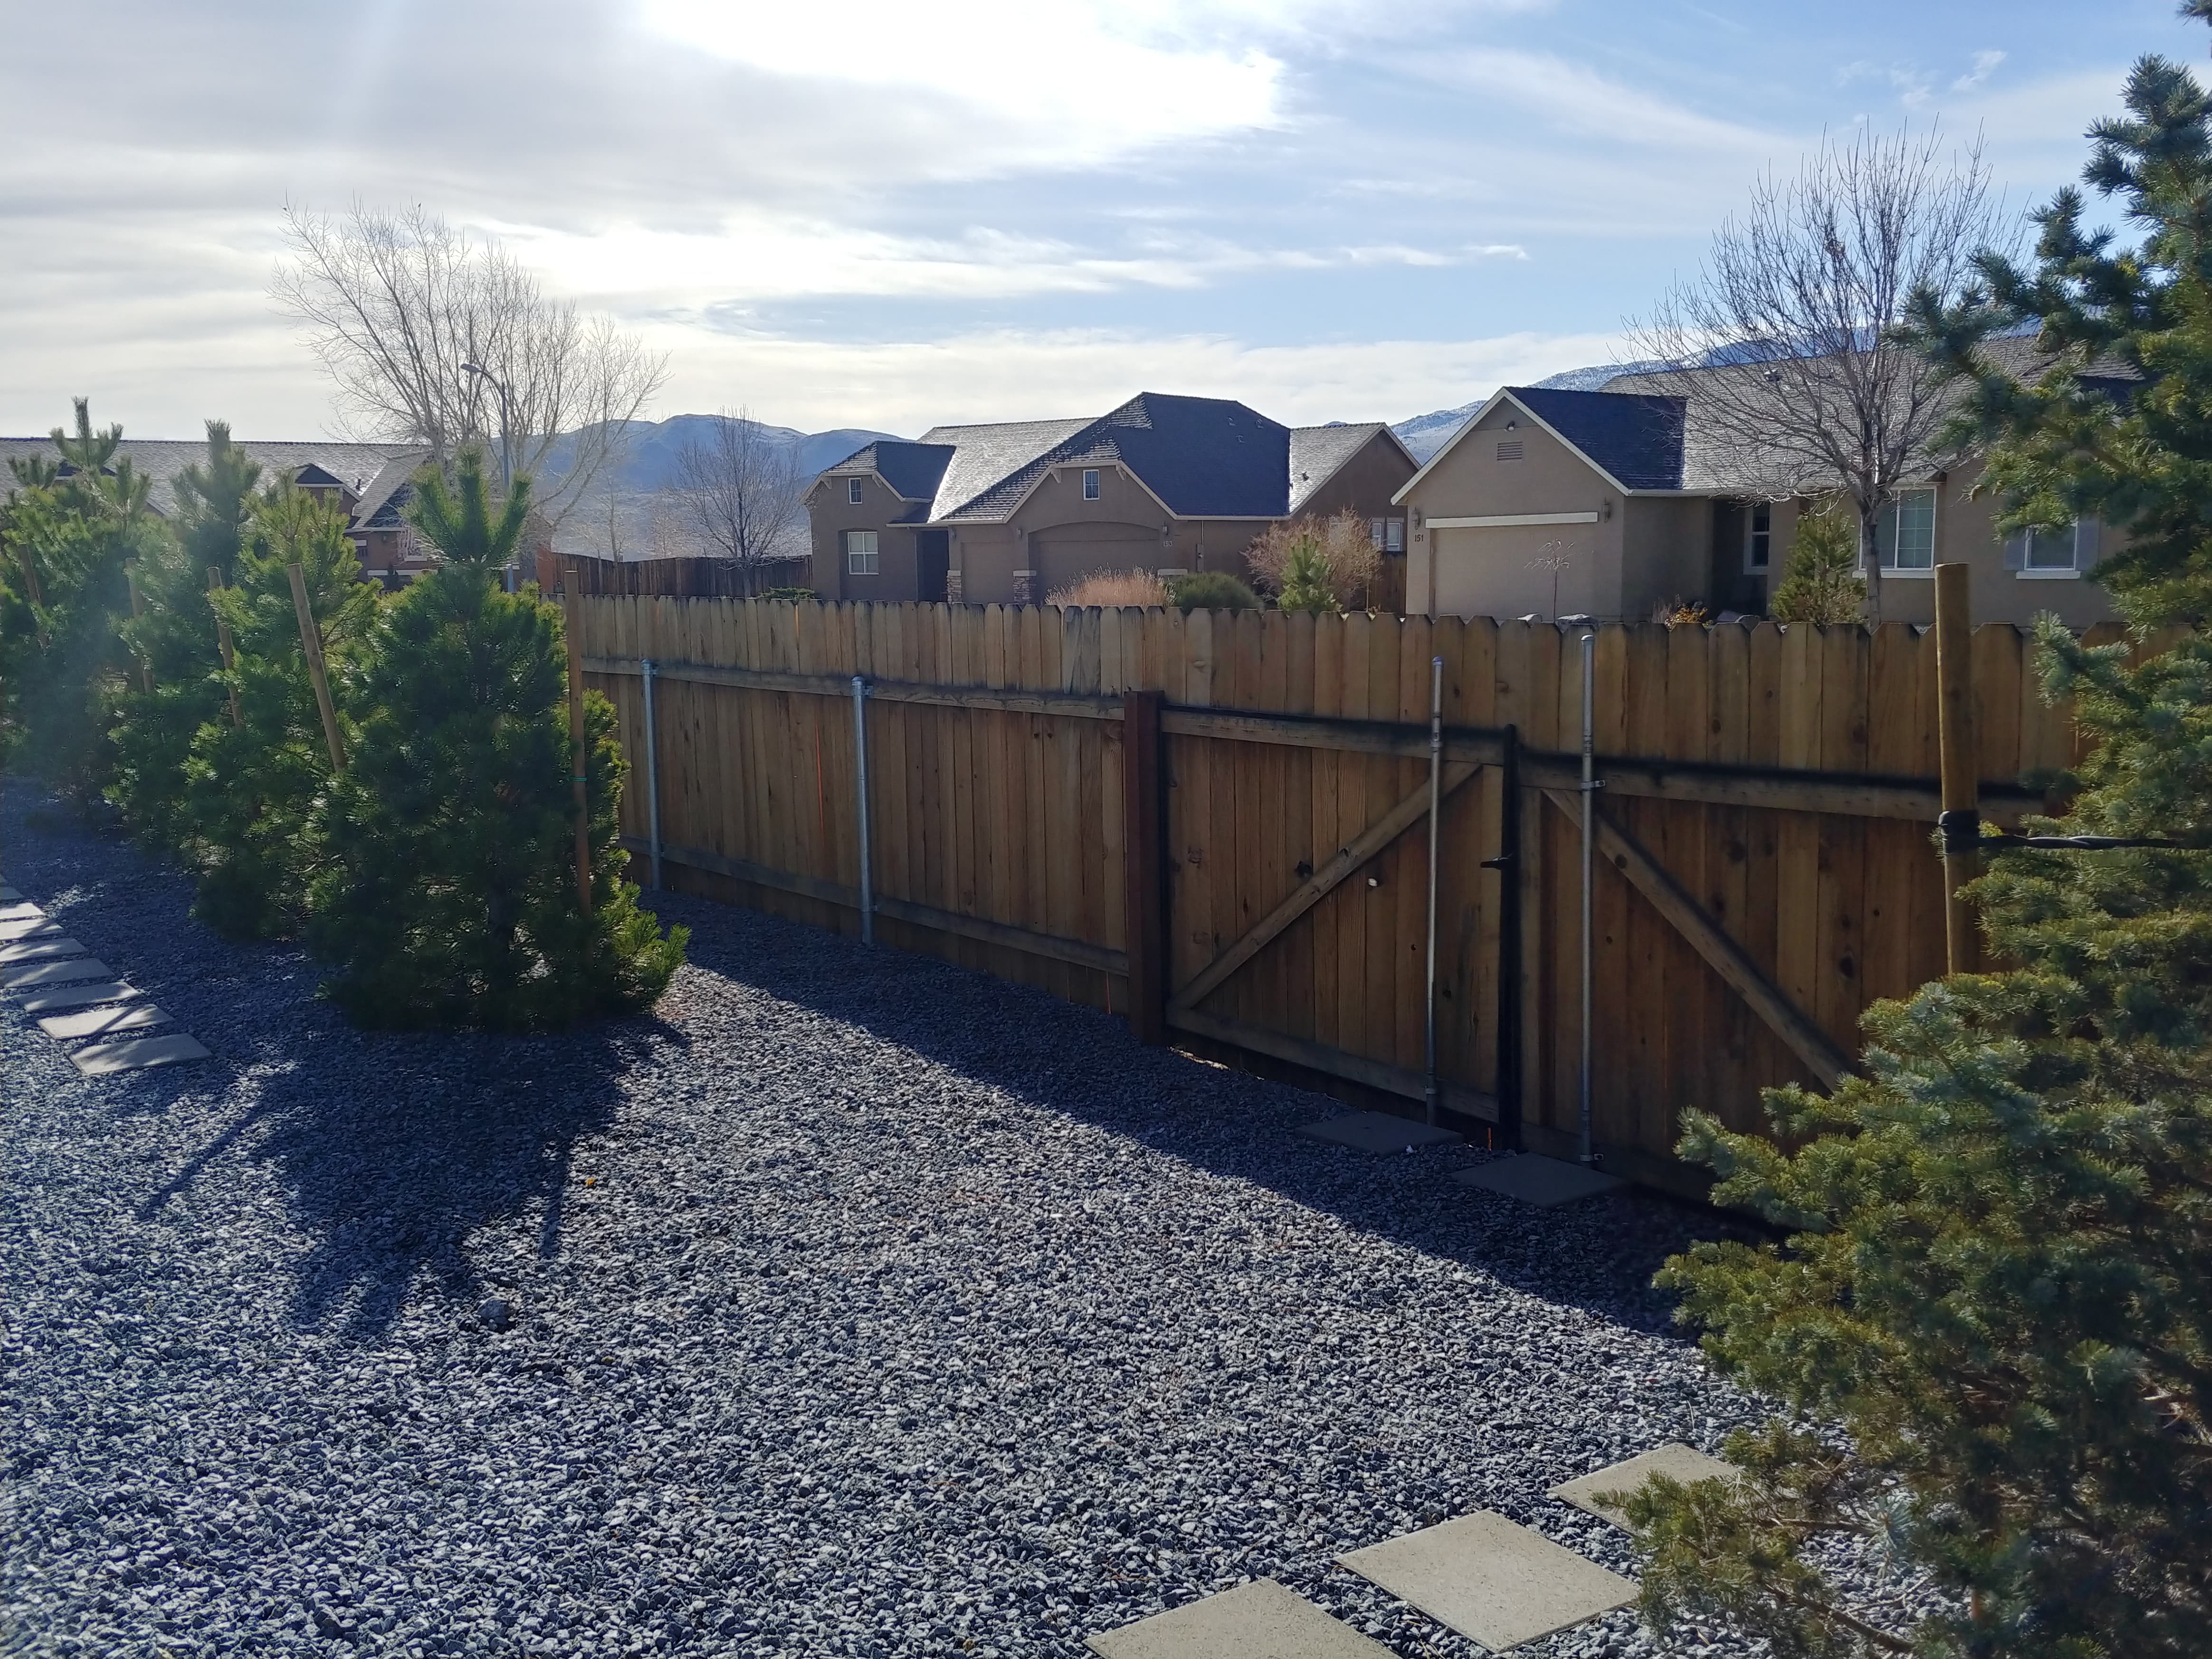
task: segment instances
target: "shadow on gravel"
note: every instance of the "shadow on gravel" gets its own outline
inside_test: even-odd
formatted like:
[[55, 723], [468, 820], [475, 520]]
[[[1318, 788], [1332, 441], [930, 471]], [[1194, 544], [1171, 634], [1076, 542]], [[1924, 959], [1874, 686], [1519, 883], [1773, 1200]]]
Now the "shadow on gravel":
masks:
[[316, 1241], [298, 1266], [290, 1315], [300, 1326], [321, 1326], [340, 1313], [343, 1335], [370, 1340], [388, 1330], [417, 1282], [428, 1276], [449, 1298], [468, 1300], [483, 1287], [468, 1241], [487, 1224], [525, 1214], [539, 1216], [535, 1253], [546, 1259], [557, 1253], [571, 1159], [577, 1142], [609, 1128], [617, 1113], [623, 1076], [677, 1034], [653, 1020], [629, 1020], [556, 1037], [365, 1036], [339, 1030], [327, 1053], [301, 1052], [295, 1066], [264, 1078], [254, 1115], [265, 1125], [252, 1155], [277, 1167], [296, 1220]]
[[929, 957], [878, 949], [754, 912], [713, 907], [733, 919], [729, 926], [693, 924], [692, 963], [856, 1027], [1041, 1108], [1132, 1138], [1221, 1176], [1251, 1182], [1371, 1234], [1423, 1253], [1475, 1264], [1516, 1289], [1654, 1330], [1671, 1331], [1673, 1300], [1650, 1284], [1662, 1260], [1698, 1237], [1759, 1237], [1721, 1213], [1646, 1194], [1629, 1194], [1554, 1211], [1540, 1211], [1453, 1184], [1447, 1175], [1475, 1161], [1462, 1150], [1376, 1161], [1292, 1135], [1296, 1125], [1352, 1109], [1338, 1101], [1134, 1042], [1121, 1019]]

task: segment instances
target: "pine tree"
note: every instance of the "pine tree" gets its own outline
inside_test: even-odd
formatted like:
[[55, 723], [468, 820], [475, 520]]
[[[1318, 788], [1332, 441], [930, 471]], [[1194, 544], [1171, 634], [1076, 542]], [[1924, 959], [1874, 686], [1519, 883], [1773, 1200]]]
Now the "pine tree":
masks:
[[164, 545], [167, 530], [148, 509], [148, 480], [116, 455], [121, 428], [93, 428], [87, 399], [75, 404], [76, 431], [55, 428], [51, 435], [63, 462], [10, 462], [16, 485], [9, 498], [5, 544], [0, 546], [0, 577], [9, 588], [9, 604], [0, 607], [0, 670], [10, 689], [7, 714], [11, 758], [40, 775], [64, 796], [88, 801], [106, 782], [111, 758], [105, 739], [112, 709], [134, 665], [118, 630], [129, 611], [126, 565]]
[[1769, 614], [1778, 622], [1821, 624], [1855, 623], [1863, 619], [1866, 582], [1857, 568], [1859, 530], [1854, 513], [1831, 501], [1818, 511], [1800, 514], [1789, 564], [1769, 603]]
[[207, 459], [180, 471], [172, 487], [178, 510], [176, 534], [141, 555], [132, 571], [143, 611], [124, 623], [121, 632], [146, 679], [126, 683], [116, 703], [110, 736], [115, 757], [106, 793], [141, 838], [164, 849], [183, 850], [188, 824], [186, 771], [194, 739], [228, 703], [208, 574], [227, 582], [237, 570], [243, 536], [252, 511], [259, 467], [232, 443], [227, 422], [207, 422]]
[[1285, 611], [1303, 611], [1334, 616], [1342, 609], [1332, 586], [1324, 550], [1317, 535], [1307, 534], [1294, 538], [1287, 549], [1277, 602], [1279, 609]]
[[[233, 938], [289, 937], [304, 926], [309, 883], [330, 856], [319, 818], [332, 776], [329, 755], [301, 641], [288, 568], [300, 563], [343, 732], [356, 727], [356, 670], [378, 615], [380, 591], [363, 581], [343, 514], [315, 495], [282, 481], [252, 499], [230, 584], [214, 596], [213, 605], [234, 635], [235, 669], [212, 683], [216, 702], [192, 738], [185, 774], [185, 821], [177, 839], [198, 875], [195, 914]], [[228, 715], [232, 693], [240, 714], [235, 726]]]
[[[1723, 1371], [1785, 1402], [1790, 1414], [1729, 1443], [1747, 1481], [1651, 1486], [1630, 1507], [1648, 1551], [1644, 1605], [1655, 1621], [1733, 1616], [1790, 1656], [1895, 1653], [2053, 1659], [2212, 1654], [2212, 641], [2196, 630], [2131, 667], [2130, 647], [2087, 649], [2047, 619], [2039, 630], [2046, 690], [2072, 699], [2094, 747], [2063, 831], [2171, 839], [2178, 847], [1999, 853], [1972, 892], [2002, 972], [1955, 975], [1869, 1012], [1864, 1068], [1824, 1101], [1797, 1087], [1771, 1092], [1768, 1110], [1794, 1152], [1695, 1116], [1682, 1148], [1722, 1176], [1715, 1194], [1796, 1231], [1784, 1247], [1700, 1246], [1666, 1271]], [[1988, 289], [1963, 308], [1917, 307], [1925, 343], [1972, 385], [1962, 434], [1986, 441], [2008, 530], [2099, 512], [2130, 538], [2098, 570], [2151, 653], [2153, 629], [2212, 611], [2212, 106], [2186, 70], [2149, 57], [2130, 76], [2126, 118], [2099, 124], [2087, 179], [2147, 234], [2135, 249], [2082, 228], [2083, 198], [2069, 190], [2044, 211], [2034, 268], [1984, 258]], [[1984, 339], [2034, 318], [2059, 367], [2025, 385], [1979, 350]], [[1837, 1543], [1851, 1540], [1896, 1567], [1894, 1603], [1850, 1601], [1831, 1573]], [[1940, 1610], [1917, 1613], [1913, 1591], [1938, 1591]]]
[[326, 989], [363, 1024], [540, 1030], [651, 1005], [681, 961], [685, 930], [663, 936], [626, 881], [616, 820], [623, 766], [611, 706], [594, 695], [586, 704], [586, 774], [593, 881], [588, 915], [576, 893], [565, 655], [560, 611], [529, 593], [503, 594], [497, 580], [520, 534], [528, 505], [528, 482], [518, 478], [497, 519], [491, 515], [480, 457], [461, 457], [453, 490], [433, 474], [419, 482], [411, 521], [446, 558], [387, 609], [356, 695], [365, 713], [327, 818], [331, 860], [313, 885], [311, 941], [335, 970]]

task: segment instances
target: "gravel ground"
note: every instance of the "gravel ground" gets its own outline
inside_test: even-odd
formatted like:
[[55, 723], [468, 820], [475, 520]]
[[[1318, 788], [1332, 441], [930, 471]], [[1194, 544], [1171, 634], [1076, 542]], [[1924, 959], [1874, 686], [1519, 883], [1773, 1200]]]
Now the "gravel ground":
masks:
[[[34, 811], [18, 786], [4, 809], [6, 878], [157, 999], [216, 1056], [198, 1066], [88, 1081], [10, 1005], [0, 1015], [4, 1057], [5, 1611], [0, 1647], [11, 1655], [1080, 1655], [1084, 1635], [1270, 1574], [1409, 1656], [1480, 1651], [1331, 1564], [1335, 1553], [1484, 1506], [1622, 1571], [1633, 1567], [1620, 1534], [1542, 1496], [1550, 1484], [1673, 1438], [1712, 1449], [1752, 1405], [1709, 1376], [1647, 1279], [1708, 1217], [1634, 1195], [1543, 1213], [1444, 1182], [1470, 1150], [1370, 1161], [1287, 1133], [1335, 1103], [1132, 1042], [1118, 1021], [953, 968], [690, 899], [660, 906], [694, 928], [693, 957], [654, 1016], [541, 1040], [363, 1035], [315, 1000], [313, 966], [288, 948], [228, 945], [186, 918], [186, 884], [116, 840]], [[1625, 1613], [1522, 1650], [1577, 1656], [1651, 1650]], [[1747, 1652], [1717, 1637], [1680, 1651]]]

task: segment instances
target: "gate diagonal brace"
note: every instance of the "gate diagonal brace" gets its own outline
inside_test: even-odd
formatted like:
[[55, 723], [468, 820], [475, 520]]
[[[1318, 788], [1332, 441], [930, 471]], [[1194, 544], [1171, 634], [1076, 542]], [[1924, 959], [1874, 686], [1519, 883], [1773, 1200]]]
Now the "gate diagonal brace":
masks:
[[[1329, 892], [1382, 852], [1427, 813], [1430, 788], [1425, 780], [1414, 790], [1321, 865], [1307, 880], [1188, 982], [1173, 999], [1170, 1006], [1181, 1012], [1193, 1010]], [[1451, 763], [1442, 769], [1441, 791], [1448, 798], [1481, 769], [1475, 764]]]
[[[1823, 1088], [1831, 1089], [1853, 1069], [1853, 1060], [1781, 988], [1774, 984], [1743, 948], [1636, 839], [1593, 805], [1598, 848], [1602, 856], [1623, 874], [1814, 1075]], [[1583, 803], [1576, 793], [1547, 788], [1544, 795], [1578, 827]]]

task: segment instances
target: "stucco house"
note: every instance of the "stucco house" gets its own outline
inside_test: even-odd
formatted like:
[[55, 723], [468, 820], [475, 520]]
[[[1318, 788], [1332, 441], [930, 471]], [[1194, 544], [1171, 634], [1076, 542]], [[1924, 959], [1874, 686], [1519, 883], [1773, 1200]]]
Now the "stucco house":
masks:
[[1271, 523], [1301, 515], [1357, 511], [1385, 556], [1380, 604], [1403, 592], [1405, 517], [1390, 501], [1417, 466], [1401, 442], [1381, 423], [1289, 428], [1235, 401], [1143, 392], [1102, 417], [937, 427], [914, 441], [876, 441], [820, 474], [806, 496], [812, 532], [812, 587], [824, 599], [1034, 604], [1093, 571], [1141, 569], [1165, 574], [1218, 568], [1244, 577], [1243, 551]]
[[[1618, 376], [1594, 392], [1522, 386], [1501, 388], [1394, 496], [1409, 517], [1408, 611], [1431, 615], [1647, 619], [1669, 601], [1698, 600], [1711, 612], [1760, 613], [1785, 572], [1805, 492], [1758, 475], [1761, 464], [1699, 420], [1698, 385], [1709, 374], [1759, 373], [1756, 367]], [[1884, 621], [1933, 622], [1933, 566], [1959, 561], [1971, 566], [1975, 618], [2025, 623], [2046, 611], [2079, 628], [2117, 615], [2106, 593], [2081, 578], [2100, 556], [2100, 526], [2087, 520], [2057, 535], [2002, 538], [1994, 530], [1995, 500], [1974, 493], [1982, 463], [1972, 454], [1931, 458], [1886, 510], [1877, 532]], [[2032, 341], [1995, 343], [2032, 369]]]
[[[261, 465], [264, 487], [288, 476], [300, 487], [334, 500], [344, 514], [365, 576], [394, 586], [429, 568], [435, 556], [422, 547], [400, 515], [411, 493], [411, 480], [430, 454], [422, 446], [336, 441], [239, 440], [234, 446]], [[185, 468], [206, 462], [205, 441], [123, 439], [115, 453], [149, 481], [149, 507], [164, 518], [175, 514], [174, 480]], [[9, 459], [35, 455], [52, 463], [61, 457], [49, 438], [0, 438], [0, 483]]]

